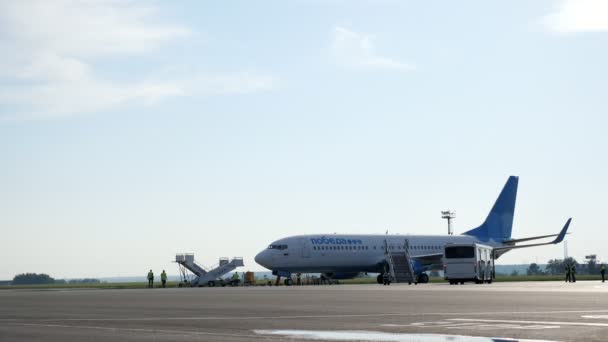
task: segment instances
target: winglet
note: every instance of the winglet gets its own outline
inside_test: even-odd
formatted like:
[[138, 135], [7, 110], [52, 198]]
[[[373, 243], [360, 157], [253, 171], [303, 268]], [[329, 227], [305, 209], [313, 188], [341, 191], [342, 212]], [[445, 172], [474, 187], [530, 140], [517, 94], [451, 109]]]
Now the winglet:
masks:
[[562, 242], [565, 237], [566, 234], [572, 219], [573, 218], [569, 218], [564, 226], [557, 237], [552, 243], [555, 244]]

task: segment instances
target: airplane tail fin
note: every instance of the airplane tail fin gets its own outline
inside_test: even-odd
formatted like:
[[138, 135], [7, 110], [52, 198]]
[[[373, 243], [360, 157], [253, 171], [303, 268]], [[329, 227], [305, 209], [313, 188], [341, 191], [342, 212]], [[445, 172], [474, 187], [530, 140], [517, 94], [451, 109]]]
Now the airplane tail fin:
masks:
[[468, 231], [462, 234], [473, 236], [483, 241], [493, 240], [502, 241], [507, 240], [511, 238], [512, 228], [515, 206], [518, 184], [518, 176], [510, 176], [486, 219], [482, 225], [474, 229]]

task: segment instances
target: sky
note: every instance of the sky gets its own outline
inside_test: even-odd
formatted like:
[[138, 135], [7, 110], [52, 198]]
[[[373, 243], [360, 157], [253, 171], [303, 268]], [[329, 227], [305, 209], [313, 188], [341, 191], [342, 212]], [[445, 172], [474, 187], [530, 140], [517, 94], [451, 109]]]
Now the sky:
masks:
[[[0, 2], [0, 264], [0, 280], [25, 272], [47, 273], [56, 278], [107, 277], [145, 275], [150, 268], [176, 275], [175, 252], [192, 252], [202, 265], [214, 265], [219, 257], [243, 256], [247, 270], [262, 270], [252, 258], [274, 240], [290, 235], [323, 233], [372, 234], [445, 234], [448, 228], [439, 211], [456, 210], [455, 233], [461, 233], [482, 223], [509, 175], [520, 176], [513, 238], [557, 233], [570, 216], [573, 220], [567, 240], [568, 254], [580, 260], [590, 253], [608, 261], [608, 230], [601, 210], [608, 192], [607, 170], [608, 2], [600, 0], [472, 1], [456, 2], [309, 0], [251, 2], [247, 1], [26, 1]], [[563, 245], [511, 251], [499, 260], [501, 264], [541, 262], [565, 256]]]

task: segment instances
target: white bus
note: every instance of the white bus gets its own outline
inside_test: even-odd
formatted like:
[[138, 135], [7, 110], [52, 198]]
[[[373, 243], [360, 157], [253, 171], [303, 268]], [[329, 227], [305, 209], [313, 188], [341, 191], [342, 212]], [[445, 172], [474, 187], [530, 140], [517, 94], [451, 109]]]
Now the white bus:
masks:
[[494, 265], [492, 255], [492, 247], [485, 245], [474, 243], [468, 243], [464, 244], [446, 244], [444, 250], [443, 262], [444, 266], [444, 277], [451, 285], [459, 283], [463, 285], [465, 281], [473, 281], [478, 284], [485, 283], [491, 283], [493, 279]]

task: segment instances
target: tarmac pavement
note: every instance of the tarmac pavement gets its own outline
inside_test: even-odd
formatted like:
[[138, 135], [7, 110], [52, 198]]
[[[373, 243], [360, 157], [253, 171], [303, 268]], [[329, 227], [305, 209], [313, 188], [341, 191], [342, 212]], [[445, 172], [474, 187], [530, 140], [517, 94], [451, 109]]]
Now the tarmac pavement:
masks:
[[77, 289], [59, 290], [0, 290], [0, 341], [183, 341], [318, 340], [441, 341], [472, 341], [472, 337], [442, 337], [446, 335], [476, 336], [557, 341], [608, 341], [608, 284], [595, 281], [574, 283], [554, 282], [531, 282], [457, 285], [439, 284], [401, 285], [351, 285], [272, 287], [132, 289], [126, 290]]

